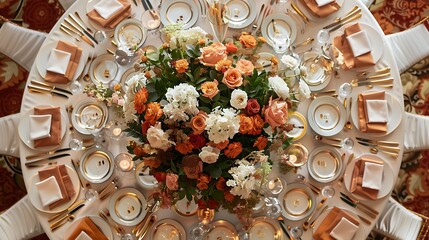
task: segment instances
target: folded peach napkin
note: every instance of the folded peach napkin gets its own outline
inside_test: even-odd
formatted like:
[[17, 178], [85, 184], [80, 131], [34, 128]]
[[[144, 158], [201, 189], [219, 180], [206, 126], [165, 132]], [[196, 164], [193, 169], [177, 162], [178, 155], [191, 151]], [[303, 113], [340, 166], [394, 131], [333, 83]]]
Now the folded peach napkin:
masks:
[[48, 169], [40, 171], [39, 172], [39, 179], [42, 181], [52, 176], [54, 176], [58, 184], [62, 194], [63, 198], [49, 205], [49, 208], [52, 209], [61, 205], [67, 202], [76, 194], [74, 190], [73, 184], [67, 172], [65, 165], [61, 165]]
[[50, 136], [45, 138], [34, 140], [34, 147], [43, 147], [48, 146], [59, 145], [61, 141], [62, 136], [61, 135], [61, 115], [60, 108], [58, 107], [35, 107], [34, 110], [34, 115], [52, 115], [51, 119]]
[[52, 116], [52, 115], [47, 114], [49, 115], [30, 115], [30, 123], [29, 121], [30, 127], [30, 139], [32, 140], [36, 140], [44, 138], [50, 137], [51, 122]]
[[74, 240], [82, 233], [80, 232], [85, 232], [91, 239], [98, 240], [108, 240], [108, 239], [101, 231], [95, 223], [88, 217], [84, 217], [78, 224], [76, 228], [74, 229], [72, 233], [67, 239], [68, 240]]
[[48, 178], [35, 184], [37, 188], [40, 199], [43, 206], [47, 206], [63, 198], [60, 188], [56, 179], [54, 176], [52, 176]]
[[60, 40], [57, 44], [56, 49], [61, 51], [70, 53], [70, 59], [66, 70], [64, 74], [59, 73], [51, 71], [48, 70], [45, 77], [45, 80], [49, 82], [65, 84], [73, 80], [73, 77], [76, 72], [80, 59], [82, 55], [82, 49], [69, 43]]
[[354, 166], [351, 178], [350, 187], [350, 192], [357, 194], [363, 197], [370, 198], [368, 199], [376, 200], [378, 195], [379, 190], [365, 187], [363, 187], [363, 181], [366, 163], [372, 163], [380, 165], [384, 165], [383, 161], [372, 159], [365, 157], [362, 158], [355, 162], [355, 166]]
[[[369, 121], [368, 114], [373, 114], [374, 110], [367, 111], [367, 106], [366, 101], [371, 100], [385, 100], [385, 92], [383, 91], [378, 91], [380, 92], [375, 92], [363, 93], [358, 95], [358, 111], [359, 127], [361, 132], [376, 133], [385, 133], [387, 130], [387, 122], [375, 122]], [[388, 111], [386, 110], [382, 110], [386, 112]], [[387, 119], [387, 116], [384, 117]]]
[[354, 217], [348, 213], [342, 210], [337, 207], [333, 207], [333, 208], [327, 215], [315, 232], [314, 231], [313, 236], [314, 240], [334, 240], [336, 239], [330, 235], [332, 231], [341, 221], [344, 217], [346, 219], [356, 226], [359, 226], [359, 221]]
[[129, 16], [131, 12], [131, 4], [126, 0], [117, 0], [123, 5], [121, 9], [112, 14], [106, 19], [102, 17], [96, 9], [93, 10], [87, 13], [88, 18], [103, 27], [110, 28], [114, 28], [120, 22], [125, 18]]
[[323, 3], [322, 1], [320, 2], [322, 6], [319, 6], [319, 1], [321, 0], [301, 0], [308, 9], [315, 15], [322, 18], [327, 16], [339, 10], [340, 9], [340, 5], [335, 1], [334, 1], [327, 3], [324, 1]]
[[[362, 31], [361, 26], [357, 23], [345, 28], [344, 34], [335, 37], [333, 41], [334, 49], [334, 54], [336, 58], [341, 54], [343, 55], [344, 63], [344, 67], [347, 69], [366, 67], [374, 65], [375, 63], [372, 56], [371, 51], [366, 51], [369, 49], [366, 49], [364, 54], [359, 50], [359, 46], [356, 47], [356, 52], [362, 55], [356, 56], [354, 55], [353, 50], [351, 46], [347, 37], [351, 36]], [[351, 37], [351, 42], [355, 44], [360, 44], [361, 46], [365, 46], [364, 40], [365, 36], [359, 35], [354, 37], [356, 38]]]
[[358, 229], [358, 226], [357, 226], [346, 218], [344, 216], [332, 230], [330, 233], [330, 236], [334, 237], [335, 239], [348, 240], [352, 240], [354, 236]]

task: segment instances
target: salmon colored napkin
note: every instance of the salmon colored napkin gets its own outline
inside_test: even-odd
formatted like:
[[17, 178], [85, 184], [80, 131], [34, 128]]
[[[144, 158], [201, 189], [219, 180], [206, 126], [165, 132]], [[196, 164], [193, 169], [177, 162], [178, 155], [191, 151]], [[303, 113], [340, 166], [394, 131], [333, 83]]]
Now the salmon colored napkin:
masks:
[[127, 1], [129, 0], [118, 0], [123, 6], [124, 7], [113, 14], [108, 19], [104, 19], [95, 9], [86, 14], [91, 20], [100, 25], [103, 27], [110, 28], [115, 28], [117, 24], [130, 15], [131, 11], [131, 4]]
[[61, 165], [48, 169], [40, 171], [38, 172], [40, 181], [42, 181], [52, 176], [54, 176], [58, 184], [62, 194], [63, 198], [49, 205], [49, 208], [52, 209], [61, 205], [69, 201], [76, 193], [75, 193], [73, 185], [69, 175], [68, 174], [65, 165]]
[[308, 9], [315, 15], [322, 18], [327, 16], [339, 10], [340, 8], [339, 4], [335, 1], [327, 4], [321, 7], [320, 8], [315, 0], [301, 0]]
[[335, 228], [342, 218], [345, 218], [355, 225], [359, 227], [359, 221], [354, 217], [348, 213], [336, 207], [333, 207], [333, 208], [327, 215], [318, 228], [313, 234], [313, 236], [314, 240], [336, 240], [331, 236], [330, 235], [331, 231]]
[[88, 236], [94, 240], [108, 240], [108, 239], [100, 230], [97, 225], [95, 225], [93, 221], [88, 217], [84, 217], [78, 224], [77, 226], [72, 233], [67, 239], [68, 240], [73, 240], [77, 238], [82, 231], [84, 231]]
[[385, 122], [370, 122], [368, 121], [366, 105], [366, 101], [369, 100], [384, 100], [385, 98], [385, 94], [384, 90], [379, 92], [374, 92], [359, 94], [358, 97], [358, 115], [360, 131], [362, 132], [373, 133], [385, 133], [387, 130], [387, 123]]
[[356, 57], [353, 54], [353, 52], [347, 39], [347, 37], [353, 34], [361, 31], [361, 26], [357, 23], [349, 27], [345, 28], [344, 34], [335, 37], [333, 41], [334, 49], [334, 53], [335, 57], [338, 57], [340, 51], [343, 56], [344, 60], [344, 65], [346, 69], [358, 68], [371, 66], [375, 64], [371, 52], [366, 53]]
[[384, 165], [383, 161], [371, 159], [363, 157], [363, 158], [355, 162], [355, 166], [354, 166], [351, 178], [350, 188], [350, 192], [360, 195], [360, 196], [375, 200], [377, 199], [377, 197], [379, 190], [368, 188], [362, 186], [364, 172], [365, 170], [365, 163], [368, 162], [376, 164]]
[[34, 147], [38, 148], [39, 147], [51, 146], [58, 145], [60, 144], [62, 136], [61, 135], [61, 116], [60, 107], [35, 107], [34, 110], [34, 115], [52, 115], [51, 122], [50, 137], [43, 138], [36, 140], [34, 140]]
[[80, 61], [82, 54], [82, 49], [69, 43], [60, 40], [57, 45], [55, 49], [70, 53], [71, 54], [69, 63], [66, 71], [65, 74], [61, 74], [49, 71], [47, 71], [45, 78], [45, 80], [49, 82], [65, 84], [73, 80], [73, 77], [76, 71]]

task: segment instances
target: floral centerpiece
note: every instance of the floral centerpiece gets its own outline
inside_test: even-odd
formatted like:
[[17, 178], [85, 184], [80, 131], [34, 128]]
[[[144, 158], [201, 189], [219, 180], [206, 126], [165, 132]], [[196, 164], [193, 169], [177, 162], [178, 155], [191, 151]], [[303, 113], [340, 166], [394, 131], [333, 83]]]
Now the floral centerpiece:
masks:
[[[293, 105], [289, 88], [285, 78], [277, 75], [278, 58], [273, 57], [271, 62], [273, 71], [267, 72], [257, 61], [256, 51], [266, 40], [243, 33], [237, 40], [227, 40], [225, 44], [218, 42], [211, 42], [204, 31], [198, 27], [184, 30], [175, 25], [166, 27], [165, 31], [170, 44], [164, 44], [157, 52], [149, 54], [143, 53], [136, 66], [142, 73], [129, 80], [125, 97], [124, 112], [129, 127], [126, 131], [137, 140], [131, 142], [128, 147], [129, 152], [135, 155], [135, 160], [141, 159], [159, 183], [159, 190], [163, 198], [164, 205], [168, 206], [180, 199], [196, 200], [201, 208], [207, 207], [216, 209], [221, 206], [235, 213], [243, 208], [250, 208], [257, 203], [263, 194], [262, 186], [271, 170], [272, 163], [268, 156], [270, 146], [276, 149], [282, 149], [290, 144], [284, 133], [287, 129], [288, 112]], [[291, 65], [290, 59], [284, 59]]]

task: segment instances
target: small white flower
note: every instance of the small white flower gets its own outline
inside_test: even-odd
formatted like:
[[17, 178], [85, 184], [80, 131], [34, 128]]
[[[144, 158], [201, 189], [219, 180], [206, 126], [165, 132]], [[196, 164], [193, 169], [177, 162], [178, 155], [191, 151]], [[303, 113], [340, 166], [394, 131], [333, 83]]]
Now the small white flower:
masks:
[[219, 149], [208, 146], [204, 147], [203, 147], [201, 152], [200, 152], [199, 156], [203, 162], [210, 164], [215, 163], [219, 157], [220, 151]]
[[164, 112], [167, 117], [172, 121], [176, 122], [181, 121], [185, 121], [189, 120], [189, 116], [195, 115], [199, 112], [198, 105], [199, 105], [198, 100], [199, 95], [195, 88], [195, 87], [185, 83], [181, 83], [173, 88], [168, 88], [165, 95], [167, 102], [163, 107]]
[[308, 71], [308, 70], [306, 66], [301, 66], [299, 70], [300, 70], [300, 76], [305, 78], [308, 74], [307, 75]]
[[286, 83], [282, 78], [278, 76], [274, 76], [274, 77], [268, 77], [269, 85], [279, 97], [285, 100], [290, 97], [289, 88]]
[[158, 122], [155, 126], [151, 126], [147, 131], [147, 139], [151, 147], [156, 149], [160, 149], [164, 151], [166, 151], [172, 144], [172, 142], [168, 140], [169, 136], [169, 134], [165, 132], [161, 129], [161, 123]]
[[281, 58], [281, 62], [284, 64], [287, 69], [296, 69], [294, 68], [298, 67], [299, 63], [297, 59], [290, 55], [283, 55]]
[[173, 49], [179, 48], [184, 49], [186, 49], [186, 45], [195, 45], [198, 41], [199, 39], [203, 39], [205, 38], [207, 34], [204, 30], [199, 27], [196, 27], [185, 30], [180, 30], [175, 32], [170, 35], [170, 48]]
[[240, 125], [240, 121], [238, 116], [235, 110], [231, 108], [227, 109], [221, 109], [217, 107], [209, 114], [206, 120], [206, 126], [205, 130], [207, 130], [209, 140], [217, 144], [226, 140], [232, 139], [239, 129]]
[[230, 102], [231, 106], [237, 109], [243, 109], [247, 106], [247, 102], [248, 98], [247, 93], [244, 91], [239, 89], [235, 89], [232, 93]]
[[305, 81], [301, 80], [299, 83], [299, 90], [300, 94], [306, 98], [307, 99], [309, 99], [311, 95], [311, 91], [308, 85]]

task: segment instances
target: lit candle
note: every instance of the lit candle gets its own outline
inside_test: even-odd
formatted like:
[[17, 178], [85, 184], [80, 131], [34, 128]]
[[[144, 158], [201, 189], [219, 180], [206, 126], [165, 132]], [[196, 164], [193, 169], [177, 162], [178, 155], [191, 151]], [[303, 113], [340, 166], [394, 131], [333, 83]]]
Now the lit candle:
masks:
[[131, 170], [134, 166], [134, 162], [132, 161], [132, 157], [128, 154], [124, 153], [120, 153], [116, 158], [118, 162], [118, 166], [121, 171], [127, 172]]
[[114, 128], [112, 131], [113, 136], [118, 137], [122, 132], [121, 128]]

